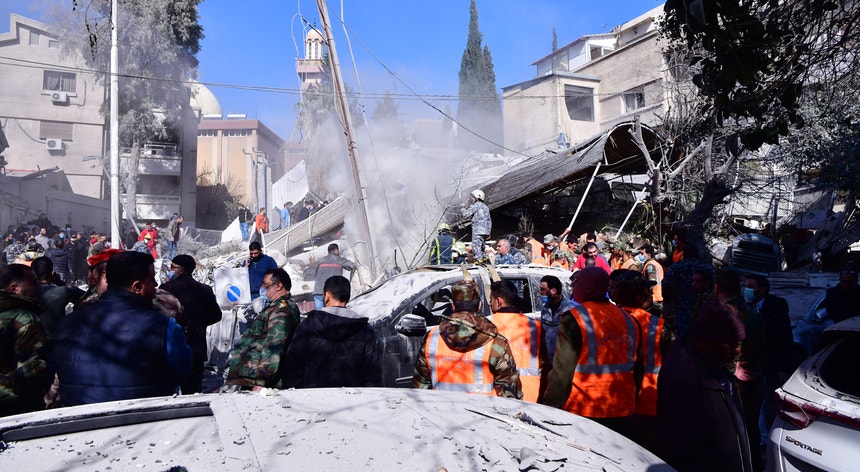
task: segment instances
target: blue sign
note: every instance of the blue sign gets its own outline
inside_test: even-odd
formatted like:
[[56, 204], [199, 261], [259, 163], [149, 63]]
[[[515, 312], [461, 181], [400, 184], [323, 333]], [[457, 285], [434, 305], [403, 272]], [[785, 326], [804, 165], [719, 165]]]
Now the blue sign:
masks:
[[231, 303], [235, 303], [239, 301], [242, 293], [240, 288], [235, 285], [229, 285], [226, 289], [226, 294], [227, 298]]

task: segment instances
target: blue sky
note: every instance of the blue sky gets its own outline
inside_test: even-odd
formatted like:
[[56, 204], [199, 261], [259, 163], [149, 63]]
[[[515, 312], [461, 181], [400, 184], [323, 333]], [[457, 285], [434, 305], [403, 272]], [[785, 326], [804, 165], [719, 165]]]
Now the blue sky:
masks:
[[[433, 109], [410, 97], [410, 88], [419, 94], [438, 96], [456, 96], [461, 55], [465, 46], [469, 16], [469, 0], [415, 1], [411, 0], [328, 0], [329, 13], [345, 81], [353, 90], [375, 95], [388, 91], [397, 95], [401, 113], [407, 118], [441, 118]], [[299, 82], [295, 72], [295, 59], [301, 56], [306, 26], [302, 19], [319, 26], [319, 16], [315, 0], [278, 1], [274, 0], [204, 0], [200, 5], [200, 19], [205, 35], [198, 58], [200, 62], [199, 79], [203, 83], [264, 87], [275, 91], [252, 91], [228, 87], [210, 86], [225, 113], [246, 113], [248, 117], [259, 119], [284, 139], [288, 139], [293, 129]], [[557, 29], [559, 46], [564, 45], [583, 35], [604, 32], [663, 3], [656, 0], [478, 0], [479, 26], [493, 57], [498, 89], [532, 78], [536, 71], [530, 64], [550, 52], [553, 26]], [[43, 20], [42, 11], [56, 0], [0, 0], [0, 32], [8, 31], [8, 15], [12, 12]], [[455, 111], [456, 102], [437, 97], [430, 101], [441, 108], [448, 102]], [[377, 97], [364, 102], [368, 115], [375, 108]], [[340, 21], [341, 17], [346, 24], [352, 51]]]

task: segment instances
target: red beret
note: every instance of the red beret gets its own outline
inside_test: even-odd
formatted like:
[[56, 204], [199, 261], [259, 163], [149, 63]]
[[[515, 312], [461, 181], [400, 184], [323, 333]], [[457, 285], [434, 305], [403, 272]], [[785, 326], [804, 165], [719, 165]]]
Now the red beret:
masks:
[[92, 256], [88, 257], [87, 261], [90, 267], [92, 267], [104, 262], [106, 262], [114, 255], [123, 252], [122, 249], [110, 248], [102, 251]]

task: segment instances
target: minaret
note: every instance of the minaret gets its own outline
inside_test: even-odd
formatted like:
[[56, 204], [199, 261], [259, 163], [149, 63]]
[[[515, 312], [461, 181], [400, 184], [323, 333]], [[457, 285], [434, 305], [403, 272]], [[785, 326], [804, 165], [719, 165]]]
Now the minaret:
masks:
[[306, 36], [304, 41], [305, 47], [304, 58], [296, 60], [296, 69], [302, 81], [301, 87], [302, 91], [307, 90], [312, 85], [317, 85], [322, 81], [324, 51], [325, 45], [322, 33], [312, 26]]

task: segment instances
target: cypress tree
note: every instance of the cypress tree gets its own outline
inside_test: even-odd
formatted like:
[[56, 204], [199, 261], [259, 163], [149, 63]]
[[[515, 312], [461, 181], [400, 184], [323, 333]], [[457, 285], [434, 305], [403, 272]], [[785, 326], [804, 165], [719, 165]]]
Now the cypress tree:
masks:
[[499, 152], [502, 141], [502, 127], [501, 102], [496, 88], [494, 68], [490, 51], [487, 45], [482, 45], [482, 36], [478, 24], [478, 13], [475, 0], [471, 0], [470, 9], [470, 17], [466, 47], [462, 56], [459, 74], [459, 98], [457, 116], [459, 123], [476, 134], [461, 128], [458, 132], [458, 144], [463, 150], [482, 152]]

